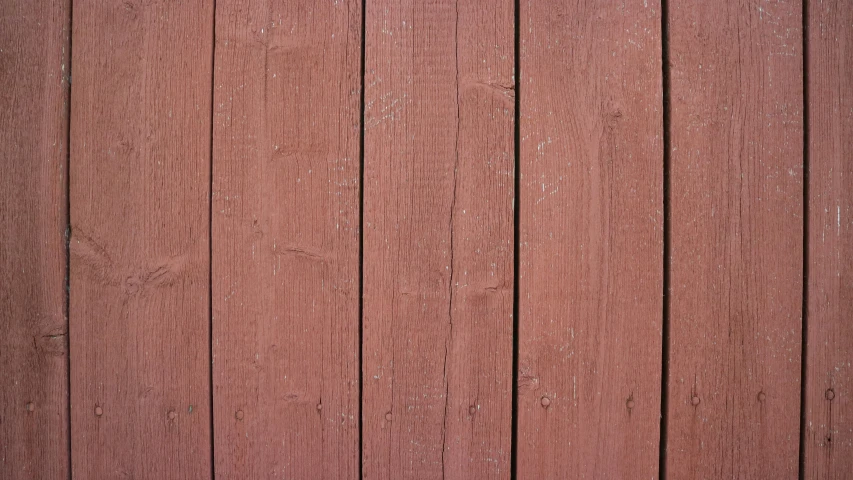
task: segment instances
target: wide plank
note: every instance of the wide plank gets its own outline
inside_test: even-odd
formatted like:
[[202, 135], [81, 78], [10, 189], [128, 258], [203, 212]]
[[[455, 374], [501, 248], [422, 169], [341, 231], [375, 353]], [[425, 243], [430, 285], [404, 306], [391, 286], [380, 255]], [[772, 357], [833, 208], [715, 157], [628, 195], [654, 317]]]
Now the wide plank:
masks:
[[359, 477], [359, 237], [361, 46], [361, 1], [353, 0], [332, 2], [263, 0], [221, 0], [217, 2], [214, 92], [214, 116], [212, 262], [215, 463], [216, 478], [264, 478], [353, 479]]
[[806, 71], [808, 102], [807, 120], [808, 190], [808, 262], [807, 335], [805, 380], [804, 479], [848, 479], [853, 473], [853, 3], [844, 0], [824, 1], [807, 1], [807, 57]]
[[72, 465], [74, 478], [206, 479], [211, 477], [209, 218], [213, 18], [213, 2], [198, 1], [172, 2], [75, 0], [73, 11], [73, 79], [71, 116], [70, 203], [71, 207], [70, 318]]
[[512, 1], [502, 0], [486, 4], [472, 0], [423, 2], [367, 1], [365, 60], [363, 350], [363, 475], [370, 479], [437, 478], [510, 478], [512, 365], [514, 139], [514, 10]]
[[719, 2], [683, 0], [669, 3], [670, 121], [670, 288], [669, 295], [670, 349], [668, 387], [666, 474], [668, 478], [798, 478], [803, 268], [803, 120], [801, 8], [800, 0]]
[[526, 0], [520, 5], [520, 231], [517, 474], [518, 479], [653, 478], [658, 475], [663, 271], [663, 119], [661, 52], [661, 9], [659, 1], [541, 2]]

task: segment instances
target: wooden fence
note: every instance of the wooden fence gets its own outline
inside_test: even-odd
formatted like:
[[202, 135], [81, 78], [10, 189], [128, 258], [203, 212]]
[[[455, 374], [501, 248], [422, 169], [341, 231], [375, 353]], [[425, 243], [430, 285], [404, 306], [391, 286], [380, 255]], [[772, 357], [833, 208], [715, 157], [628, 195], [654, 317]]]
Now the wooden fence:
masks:
[[490, 478], [849, 479], [853, 476], [853, 5], [845, 0], [429, 0], [127, 0], [0, 0], [0, 477], [6, 479]]

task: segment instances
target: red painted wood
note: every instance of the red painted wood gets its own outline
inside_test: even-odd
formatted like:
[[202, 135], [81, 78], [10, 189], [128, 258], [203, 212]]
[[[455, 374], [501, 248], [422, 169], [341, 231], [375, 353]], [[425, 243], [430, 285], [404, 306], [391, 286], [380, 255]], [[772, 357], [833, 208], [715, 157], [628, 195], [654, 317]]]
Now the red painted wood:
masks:
[[513, 57], [513, 2], [390, 2], [385, 0], [367, 3], [366, 24], [364, 239], [363, 454], [364, 478], [509, 478], [511, 443], [513, 252]]
[[652, 478], [657, 475], [659, 442], [663, 251], [663, 134], [660, 4], [655, 1], [619, 1], [567, 3], [522, 1], [520, 13], [521, 127], [519, 382], [517, 463], [519, 479], [568, 478]]
[[853, 335], [853, 207], [853, 3], [837, 1], [808, 1], [808, 32], [807, 39], [809, 204], [808, 209], [808, 281], [807, 342], [804, 455], [806, 479], [846, 479], [853, 473]]
[[359, 229], [361, 1], [349, 0], [334, 2], [241, 0], [221, 0], [217, 3], [214, 107], [213, 222], [213, 330], [216, 478], [269, 478], [342, 479], [359, 477]]
[[0, 173], [0, 333], [0, 479], [68, 479], [69, 473], [66, 291], [66, 259], [65, 238], [67, 222], [66, 181], [69, 85], [70, 2], [65, 0], [51, 1], [21, 1], [0, 1]]
[[799, 443], [803, 250], [803, 127], [801, 1], [764, 2], [760, 1], [725, 2], [687, 1], [670, 2], [669, 17], [671, 86], [670, 261], [670, 355], [667, 467], [667, 478], [797, 478]]
[[71, 222], [70, 319], [72, 464], [74, 478], [117, 478], [199, 479], [211, 477], [211, 438], [209, 324], [209, 193], [213, 7], [211, 2], [110, 2], [75, 0], [73, 6], [70, 213]]

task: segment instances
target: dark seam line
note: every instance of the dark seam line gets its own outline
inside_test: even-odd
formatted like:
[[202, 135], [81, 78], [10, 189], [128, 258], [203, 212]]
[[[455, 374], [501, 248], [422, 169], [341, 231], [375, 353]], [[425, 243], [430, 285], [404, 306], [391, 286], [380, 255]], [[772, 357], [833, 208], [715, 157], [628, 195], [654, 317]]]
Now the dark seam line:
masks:
[[65, 220], [66, 224], [65, 233], [65, 277], [64, 281], [65, 295], [63, 308], [66, 324], [66, 384], [67, 392], [66, 397], [67, 405], [66, 409], [67, 417], [67, 433], [66, 437], [68, 452], [67, 467], [69, 480], [73, 476], [71, 407], [71, 353], [70, 330], [70, 256], [71, 222], [70, 185], [71, 149], [71, 73], [73, 24], [73, 0], [69, 0], [68, 10], [67, 64], [68, 68], [67, 77], [68, 86], [66, 112], [66, 149], [65, 182], [63, 186], [65, 195]]
[[513, 219], [514, 225], [513, 232], [514, 236], [513, 243], [513, 343], [512, 372], [512, 404], [511, 408], [512, 416], [511, 422], [512, 434], [510, 459], [511, 479], [517, 478], [518, 427], [519, 401], [518, 375], [519, 363], [520, 330], [519, 313], [520, 287], [519, 283], [520, 275], [519, 271], [520, 263], [520, 177], [521, 173], [520, 158], [520, 104], [521, 93], [520, 36], [520, 0], [514, 0], [514, 69], [513, 73], [515, 90], [514, 117], [514, 205]]
[[805, 455], [807, 403], [808, 327], [808, 271], [809, 251], [808, 247], [809, 217], [809, 123], [808, 108], [809, 104], [808, 71], [808, 0], [802, 0], [802, 51], [803, 62], [802, 66], [803, 78], [803, 189], [803, 250], [802, 307], [801, 385], [800, 412], [799, 480], [805, 479]]
[[366, 0], [361, 1], [361, 35], [360, 76], [361, 80], [359, 105], [360, 113], [359, 120], [360, 124], [359, 137], [359, 236], [358, 269], [359, 282], [358, 289], [358, 330], [359, 348], [358, 367], [359, 374], [358, 386], [359, 390], [358, 421], [359, 454], [358, 458], [359, 472], [360, 477], [364, 477], [363, 452], [364, 445], [363, 426], [364, 380], [363, 365], [364, 349], [363, 332], [364, 328], [363, 303], [364, 281], [364, 170], [365, 157], [364, 153], [365, 133], [365, 78], [366, 38]]
[[215, 86], [215, 74], [216, 22], [216, 1], [214, 0], [212, 10], [212, 42], [211, 55], [210, 128], [210, 151], [208, 204], [209, 210], [209, 253], [209, 296], [208, 300], [209, 328], [209, 398], [210, 420], [210, 470], [211, 478], [215, 480], [215, 425], [214, 402], [214, 375], [213, 348], [214, 344], [213, 331], [213, 208], [214, 164], [214, 138]]
[[661, 0], [662, 74], [663, 130], [663, 278], [661, 373], [661, 402], [659, 458], [659, 478], [665, 480], [667, 471], [668, 423], [669, 395], [670, 349], [671, 260], [671, 139], [671, 87], [669, 21], [669, 0]]

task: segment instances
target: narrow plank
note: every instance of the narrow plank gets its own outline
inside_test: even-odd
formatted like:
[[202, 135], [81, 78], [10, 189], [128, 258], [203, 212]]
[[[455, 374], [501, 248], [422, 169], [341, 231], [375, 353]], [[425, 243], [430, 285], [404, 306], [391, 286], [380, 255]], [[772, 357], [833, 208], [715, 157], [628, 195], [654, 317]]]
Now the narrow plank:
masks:
[[667, 464], [668, 478], [764, 478], [787, 479], [797, 478], [800, 407], [803, 234], [803, 167], [801, 2], [796, 0], [721, 2], [687, 0], [670, 3], [669, 15], [671, 87], [670, 256], [670, 359]]
[[513, 249], [514, 51], [513, 4], [508, 0], [484, 4], [472, 0], [424, 2], [368, 1], [366, 23], [363, 338], [363, 458], [365, 478], [509, 478], [511, 441]]
[[520, 18], [521, 123], [519, 364], [517, 478], [652, 478], [657, 476], [661, 378], [663, 153], [661, 47], [661, 9], [658, 1], [540, 2], [529, 0], [521, 3]]
[[66, 179], [69, 85], [69, 50], [71, 10], [69, 0], [43, 1], [0, 1], [0, 120], [0, 283], [0, 412], [0, 479], [60, 479], [69, 477], [67, 344], [65, 235], [67, 222]]
[[217, 4], [214, 97], [213, 264], [213, 333], [216, 478], [359, 478], [359, 218], [361, 46], [361, 1], [353, 0], [333, 2], [262, 0], [220, 0]]
[[804, 459], [806, 479], [848, 479], [853, 469], [853, 340], [853, 212], [853, 72], [853, 4], [840, 0], [807, 2], [808, 160], [808, 260], [807, 363], [806, 374]]
[[73, 12], [73, 45], [74, 85], [72, 93], [70, 198], [71, 210], [70, 309], [72, 468], [74, 478], [138, 478], [181, 479], [209, 478], [211, 474], [211, 434], [209, 328], [209, 215], [211, 83], [213, 10], [211, 2], [168, 2], [75, 0]]

